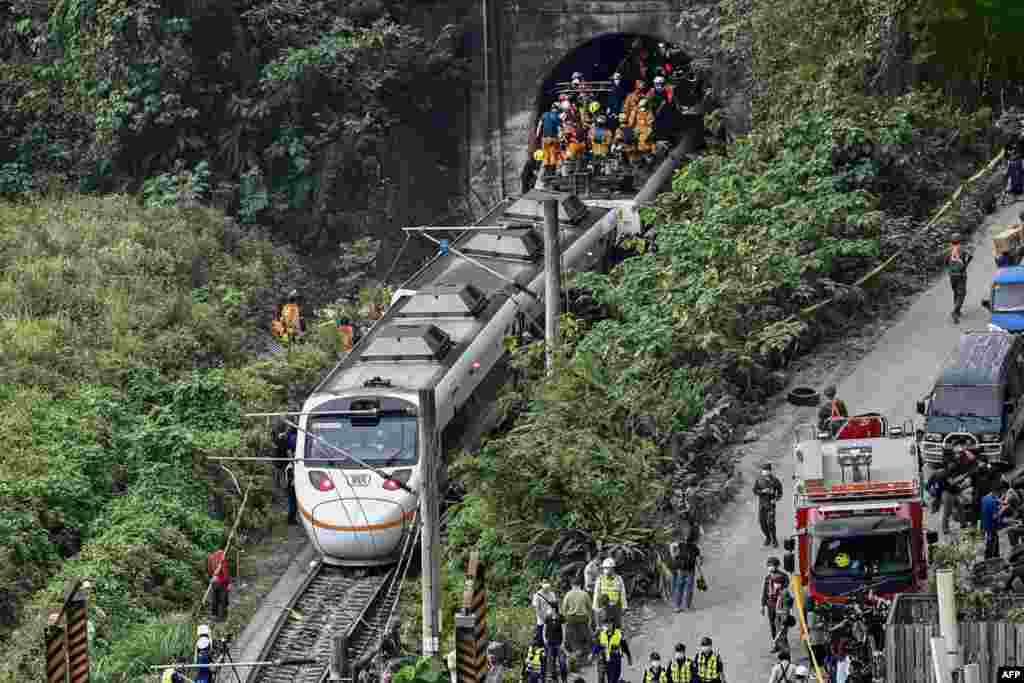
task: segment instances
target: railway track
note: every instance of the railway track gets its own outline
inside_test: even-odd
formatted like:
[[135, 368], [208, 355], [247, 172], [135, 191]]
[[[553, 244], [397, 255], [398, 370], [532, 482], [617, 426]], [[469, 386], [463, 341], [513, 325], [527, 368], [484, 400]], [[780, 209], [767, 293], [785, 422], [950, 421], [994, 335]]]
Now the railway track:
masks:
[[386, 621], [398, 597], [397, 567], [370, 570], [330, 566], [320, 563], [303, 582], [289, 606], [282, 614], [260, 658], [264, 661], [306, 657], [318, 659], [318, 664], [299, 666], [263, 666], [251, 672], [246, 683], [321, 683], [329, 678], [329, 662], [332, 656], [332, 643], [335, 636], [348, 634], [348, 662], [354, 662], [374, 644], [386, 625]]

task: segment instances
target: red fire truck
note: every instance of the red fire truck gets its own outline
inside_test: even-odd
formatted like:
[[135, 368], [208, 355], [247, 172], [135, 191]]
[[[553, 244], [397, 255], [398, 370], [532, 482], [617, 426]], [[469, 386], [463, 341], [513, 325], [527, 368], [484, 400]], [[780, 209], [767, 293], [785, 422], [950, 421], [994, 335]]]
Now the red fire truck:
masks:
[[829, 430], [820, 430], [818, 425], [802, 425], [795, 430], [794, 449], [796, 471], [794, 486], [795, 536], [785, 541], [784, 568], [792, 574], [796, 571], [816, 602], [847, 602], [847, 596], [861, 588], [870, 588], [882, 596], [921, 590], [927, 586], [926, 545], [938, 539], [924, 530], [921, 472], [911, 424], [892, 425], [880, 414], [866, 414], [837, 420]]

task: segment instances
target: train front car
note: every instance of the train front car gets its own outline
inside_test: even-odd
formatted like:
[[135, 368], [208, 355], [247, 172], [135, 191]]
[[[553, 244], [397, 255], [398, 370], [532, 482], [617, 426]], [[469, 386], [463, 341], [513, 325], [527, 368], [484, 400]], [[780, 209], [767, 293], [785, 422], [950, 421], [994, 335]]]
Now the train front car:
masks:
[[364, 566], [390, 564], [398, 560], [407, 531], [411, 530], [418, 498], [398, 482], [416, 492], [419, 481], [417, 397], [364, 389], [358, 397], [314, 393], [304, 406], [297, 443], [297, 453], [302, 459], [295, 464], [295, 485], [299, 512], [308, 535], [326, 564]]

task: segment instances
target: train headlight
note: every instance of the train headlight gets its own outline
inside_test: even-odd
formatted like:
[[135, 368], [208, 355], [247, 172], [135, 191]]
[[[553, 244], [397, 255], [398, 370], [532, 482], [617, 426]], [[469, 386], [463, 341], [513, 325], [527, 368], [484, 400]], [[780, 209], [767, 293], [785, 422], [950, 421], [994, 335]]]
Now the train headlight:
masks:
[[325, 492], [333, 490], [335, 487], [329, 476], [326, 473], [318, 471], [310, 471], [308, 476], [312, 485], [320, 491]]
[[980, 442], [985, 443], [989, 443], [996, 442], [1000, 441], [1000, 434], [983, 434], [979, 436]]
[[944, 439], [944, 434], [940, 433], [927, 433], [924, 437], [924, 441], [935, 442], [940, 442]]
[[382, 486], [385, 490], [394, 491], [402, 488], [402, 484], [407, 484], [412, 474], [412, 469], [402, 469], [392, 472], [389, 478], [385, 479]]

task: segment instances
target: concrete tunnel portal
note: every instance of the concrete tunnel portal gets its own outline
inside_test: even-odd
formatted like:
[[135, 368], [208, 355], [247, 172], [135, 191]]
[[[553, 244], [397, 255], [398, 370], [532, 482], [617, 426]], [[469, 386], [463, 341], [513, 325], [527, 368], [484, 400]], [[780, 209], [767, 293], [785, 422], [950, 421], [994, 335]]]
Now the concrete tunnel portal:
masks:
[[[658, 53], [659, 42], [665, 44], [672, 58], [673, 71], [665, 77], [674, 90], [674, 100], [680, 108], [695, 107], [702, 101], [706, 85], [700, 71], [694, 67], [693, 58], [677, 45], [660, 38], [636, 33], [618, 32], [602, 34], [583, 43], [565, 55], [550, 71], [539, 87], [535, 99], [533, 124], [528, 131], [527, 149], [530, 157], [538, 147], [534, 132], [538, 120], [558, 98], [557, 84], [571, 81], [573, 72], [582, 72], [584, 81], [610, 81], [616, 71], [622, 72], [623, 81], [632, 91], [635, 81], [643, 76], [642, 64], [646, 61], [648, 66], [644, 80], [651, 87], [658, 61], [655, 57]], [[681, 116], [680, 126], [688, 125]]]

